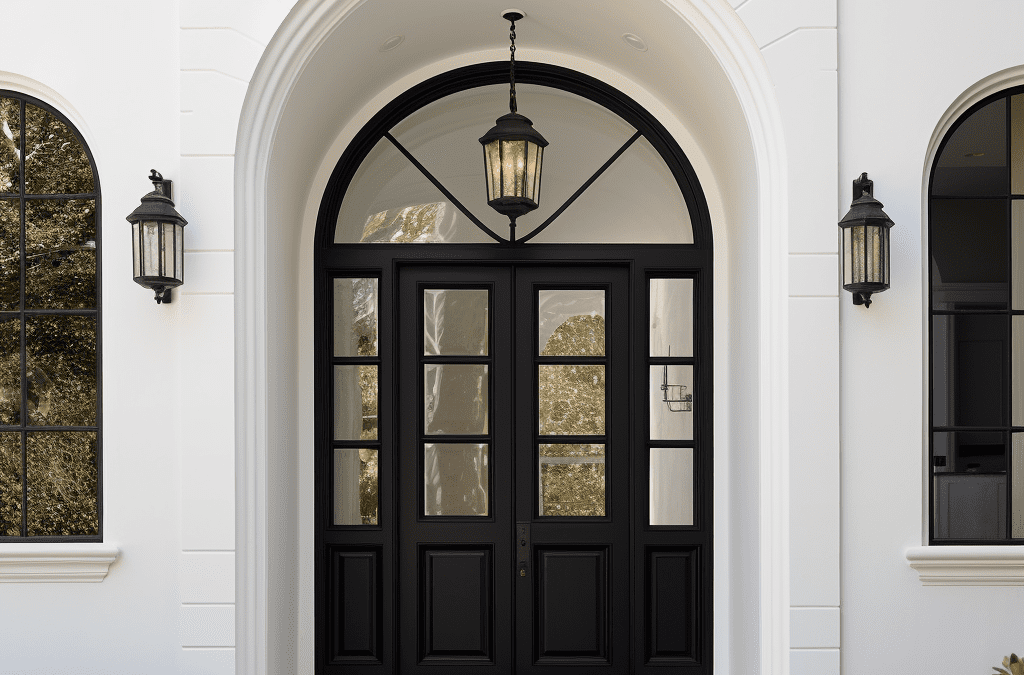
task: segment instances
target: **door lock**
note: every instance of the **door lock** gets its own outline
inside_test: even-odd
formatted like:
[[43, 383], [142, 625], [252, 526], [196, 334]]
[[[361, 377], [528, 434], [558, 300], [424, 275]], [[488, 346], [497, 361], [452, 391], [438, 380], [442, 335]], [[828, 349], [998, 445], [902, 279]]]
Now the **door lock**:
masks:
[[517, 523], [516, 532], [517, 547], [516, 554], [517, 565], [519, 572], [519, 577], [524, 578], [527, 576], [530, 559], [530, 526], [529, 522], [522, 522]]

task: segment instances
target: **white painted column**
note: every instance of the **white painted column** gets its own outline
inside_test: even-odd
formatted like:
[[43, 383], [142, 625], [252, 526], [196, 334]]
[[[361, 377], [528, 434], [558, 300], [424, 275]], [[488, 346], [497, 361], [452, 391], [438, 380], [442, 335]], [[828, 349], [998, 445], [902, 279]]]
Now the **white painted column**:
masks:
[[838, 136], [837, 9], [835, 0], [796, 2], [781, 0], [734, 0], [733, 4], [760, 47], [774, 79], [785, 128], [789, 178], [790, 250], [789, 328], [790, 348], [790, 552], [791, 575], [790, 672], [794, 675], [838, 675], [840, 671], [840, 513], [838, 240], [837, 234]]

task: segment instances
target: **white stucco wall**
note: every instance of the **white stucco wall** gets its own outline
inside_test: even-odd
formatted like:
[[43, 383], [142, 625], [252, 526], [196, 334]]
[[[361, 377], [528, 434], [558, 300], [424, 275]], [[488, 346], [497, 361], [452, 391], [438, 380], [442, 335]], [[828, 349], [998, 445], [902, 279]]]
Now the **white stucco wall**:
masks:
[[1024, 48], [1019, 29], [1024, 23], [1024, 6], [1010, 1], [967, 4], [957, 2], [865, 0], [839, 3], [840, 178], [836, 220], [849, 209], [852, 180], [866, 170], [875, 184], [875, 194], [897, 225], [892, 229], [892, 287], [867, 309], [853, 306], [845, 293], [841, 303], [842, 381], [842, 604], [843, 672], [851, 675], [906, 672], [983, 673], [1011, 652], [1024, 650], [1024, 633], [1017, 609], [1024, 598], [1021, 587], [924, 587], [906, 561], [905, 550], [925, 543], [925, 466], [924, 313], [928, 310], [922, 286], [924, 270], [922, 193], [926, 189], [928, 144], [943, 114], [965, 90], [992, 73], [1024, 63]]

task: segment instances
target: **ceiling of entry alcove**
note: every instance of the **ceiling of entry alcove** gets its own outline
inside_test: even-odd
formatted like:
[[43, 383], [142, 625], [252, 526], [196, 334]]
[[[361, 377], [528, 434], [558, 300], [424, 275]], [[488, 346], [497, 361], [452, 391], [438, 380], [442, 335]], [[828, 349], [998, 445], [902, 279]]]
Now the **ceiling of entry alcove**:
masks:
[[[562, 54], [570, 67], [574, 57], [611, 69], [655, 97], [679, 120], [693, 140], [678, 137], [679, 132], [667, 124], [700, 173], [702, 154], [722, 187], [750, 169], [752, 157], [746, 123], [727, 76], [702, 39], [665, 0], [512, 0], [449, 0], [442, 2], [423, 0], [367, 0], [350, 11], [311, 58], [289, 98], [275, 141], [273, 165], [292, 179], [313, 176], [338, 135], [355, 114], [386, 87], [431, 63], [486, 50], [503, 50], [497, 58], [508, 59], [508, 23], [501, 18], [502, 10], [515, 6], [528, 14], [517, 26], [517, 60], [544, 60], [544, 52]], [[624, 42], [623, 33], [637, 34], [648, 46], [641, 52]], [[393, 36], [404, 37], [398, 48], [382, 51], [382, 45]]]

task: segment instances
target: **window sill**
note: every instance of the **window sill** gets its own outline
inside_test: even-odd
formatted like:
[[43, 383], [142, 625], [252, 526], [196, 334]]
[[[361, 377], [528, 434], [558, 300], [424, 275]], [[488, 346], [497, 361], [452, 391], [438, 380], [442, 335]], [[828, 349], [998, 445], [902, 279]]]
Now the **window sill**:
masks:
[[928, 586], [1024, 586], [1024, 547], [1018, 546], [928, 546], [908, 548], [905, 554], [909, 565], [919, 573], [921, 584]]
[[120, 551], [117, 546], [104, 543], [0, 543], [0, 583], [99, 583], [105, 578], [112, 563], [118, 558]]

